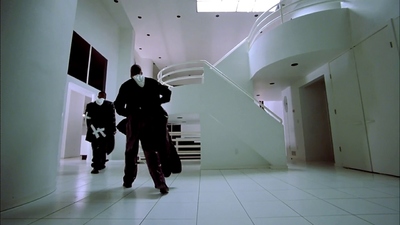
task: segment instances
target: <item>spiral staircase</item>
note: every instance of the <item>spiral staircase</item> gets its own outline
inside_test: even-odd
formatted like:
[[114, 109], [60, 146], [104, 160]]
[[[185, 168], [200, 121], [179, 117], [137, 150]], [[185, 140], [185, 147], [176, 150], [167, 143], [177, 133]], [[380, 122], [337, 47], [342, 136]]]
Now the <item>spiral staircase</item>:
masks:
[[[170, 87], [173, 94], [170, 102], [164, 105], [171, 118], [175, 115], [194, 115], [197, 120], [191, 122], [199, 124], [201, 130], [194, 141], [199, 143], [200, 148], [196, 150], [194, 159], [201, 159], [201, 169], [259, 168], [264, 167], [275, 169], [287, 169], [283, 121], [274, 113], [255, 98], [253, 90], [246, 87], [263, 72], [264, 77], [272, 76], [279, 77], [275, 67], [275, 73], [268, 73], [268, 68], [273, 68], [288, 59], [299, 58], [305, 58], [309, 55], [316, 55], [320, 61], [308, 63], [309, 69], [314, 69], [349, 47], [350, 41], [346, 39], [340, 27], [348, 23], [347, 9], [343, 8], [340, 0], [300, 0], [291, 2], [280, 3], [272, 7], [279, 9], [274, 12], [267, 11], [260, 16], [254, 24], [248, 37], [240, 43], [222, 59], [214, 65], [204, 60], [186, 62], [169, 66], [161, 70], [157, 77], [158, 81]], [[297, 33], [297, 37], [293, 40], [305, 48], [294, 48], [289, 51], [274, 51], [275, 46], [283, 45], [284, 41], [278, 42], [276, 38], [291, 40], [293, 35], [289, 35], [294, 26], [307, 27], [320, 30], [327, 29], [328, 41], [321, 40], [318, 44], [306, 46], [309, 32]], [[247, 68], [249, 79], [245, 82], [232, 79], [231, 74], [222, 72], [219, 68], [231, 54], [240, 54], [243, 60], [249, 60]], [[287, 78], [281, 75], [286, 83], [285, 87], [298, 77]], [[332, 26], [328, 27], [329, 21], [322, 21], [324, 17], [333, 18]], [[178, 149], [179, 153], [183, 159], [186, 153]], [[176, 126], [180, 121], [169, 121]], [[338, 42], [332, 42], [332, 38], [339, 38]], [[181, 135], [176, 141], [184, 141]], [[246, 48], [245, 52], [235, 50]], [[313, 35], [318, 35], [315, 29]]]

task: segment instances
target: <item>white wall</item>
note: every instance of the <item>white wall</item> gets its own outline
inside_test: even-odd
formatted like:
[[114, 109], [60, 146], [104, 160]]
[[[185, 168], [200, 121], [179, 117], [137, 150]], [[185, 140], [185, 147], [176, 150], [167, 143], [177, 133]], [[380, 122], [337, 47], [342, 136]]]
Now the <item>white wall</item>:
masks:
[[185, 124], [181, 124], [181, 132], [196, 133], [198, 133], [198, 135], [188, 134], [182, 134], [182, 137], [191, 137], [196, 136], [194, 137], [200, 136], [201, 130], [201, 128], [200, 123], [191, 124], [187, 124], [183, 123]]
[[397, 47], [400, 52], [400, 22], [399, 24], [400, 17], [396, 17], [398, 18], [393, 19], [392, 24], [394, 25], [392, 25], [395, 32], [395, 34], [397, 42]]
[[397, 18], [399, 15], [399, 10], [400, 4], [398, 0], [384, 0], [380, 1], [374, 0], [349, 0], [342, 2], [342, 6], [350, 9], [350, 15], [351, 29], [352, 41], [353, 45], [358, 43], [375, 32], [380, 28], [387, 24], [388, 20], [391, 18]]
[[69, 110], [65, 112], [68, 113], [69, 117], [67, 128], [65, 146], [65, 150], [63, 155], [61, 155], [61, 158], [78, 157], [80, 156], [81, 141], [76, 140], [81, 140], [82, 132], [77, 132], [78, 130], [82, 131], [83, 117], [82, 117], [84, 106], [85, 96], [75, 91], [71, 91], [70, 100], [75, 106], [69, 107]]
[[[355, 103], [349, 103], [351, 107], [347, 106], [341, 107], [339, 105], [357, 95], [346, 96], [344, 86], [340, 87], [336, 80], [336, 86], [329, 77], [330, 72], [334, 76], [345, 68], [352, 64], [355, 69], [351, 69], [355, 75], [356, 82], [350, 82], [349, 70], [344, 71], [342, 85], [348, 86], [346, 90], [353, 90], [358, 94], [359, 110], [364, 110], [371, 106], [371, 99], [364, 103], [364, 107], [361, 107], [361, 99], [359, 85], [363, 88], [363, 84], [359, 84], [357, 76], [369, 76], [365, 80], [373, 83], [376, 87], [368, 87], [364, 93], [370, 95], [374, 93], [382, 93], [393, 97], [384, 97], [383, 99], [391, 98], [398, 95], [398, 82], [391, 82], [384, 87], [390, 87], [381, 92], [372, 91], [379, 86], [386, 79], [380, 79], [372, 78], [376, 75], [366, 75], [372, 73], [377, 67], [381, 78], [383, 76], [388, 76], [393, 77], [388, 79], [398, 79], [398, 62], [393, 64], [383, 66], [383, 64], [378, 62], [383, 57], [383, 63], [388, 63], [388, 59], [392, 59], [396, 58], [396, 54], [392, 56], [376, 56], [386, 54], [383, 49], [388, 49], [386, 52], [393, 50], [398, 51], [397, 46], [390, 48], [389, 42], [395, 43], [397, 38], [395, 35], [397, 31], [392, 29], [390, 18], [387, 18], [386, 23], [380, 28], [376, 28], [370, 27], [369, 32], [364, 32], [365, 35], [375, 33], [387, 26], [385, 29], [391, 29], [392, 35], [382, 35], [366, 36], [360, 39], [364, 40], [363, 43], [368, 43], [371, 38], [371, 44], [360, 48], [358, 43], [355, 47], [359, 53], [359, 56], [346, 53], [331, 63], [325, 65], [308, 75], [305, 79], [301, 79], [281, 93], [286, 96], [291, 96], [288, 102], [295, 112], [291, 114], [290, 109], [285, 119], [285, 127], [294, 131], [295, 137], [292, 136], [290, 131], [286, 132], [286, 145], [296, 143], [297, 153], [297, 158], [301, 160], [306, 160], [306, 152], [304, 148], [305, 135], [302, 131], [305, 122], [302, 118], [301, 111], [295, 109], [301, 107], [298, 89], [303, 85], [307, 84], [319, 76], [324, 75], [326, 83], [326, 88], [328, 101], [334, 151], [336, 164], [354, 168], [362, 169], [381, 172], [394, 175], [398, 174], [398, 162], [382, 163], [394, 158], [398, 158], [399, 153], [398, 146], [398, 139], [392, 137], [393, 132], [378, 139], [392, 138], [394, 142], [384, 149], [380, 148], [374, 152], [369, 150], [371, 145], [368, 141], [377, 140], [377, 135], [367, 138], [365, 134], [372, 135], [372, 131], [366, 131], [365, 129], [371, 127], [368, 123], [368, 118], [365, 118], [367, 124], [363, 131], [360, 130], [360, 135], [356, 134], [348, 128], [341, 128], [341, 124], [345, 123], [349, 125], [345, 117], [341, 123], [335, 116], [335, 109], [339, 110], [338, 114], [343, 115], [346, 110], [351, 114], [359, 113], [355, 108]], [[382, 106], [379, 110], [382, 111], [379, 115], [388, 114], [385, 118], [393, 117], [390, 108]], [[390, 124], [385, 124], [385, 131], [390, 130], [398, 130], [398, 123], [395, 122]], [[355, 147], [360, 148], [364, 146], [358, 151], [351, 155], [351, 152]], [[366, 112], [361, 111], [360, 117], [362, 122]], [[349, 137], [347, 143], [343, 142], [343, 137]], [[385, 105], [384, 100], [378, 100], [379, 104]], [[376, 102], [372, 112], [378, 110]], [[391, 84], [397, 84], [397, 88], [391, 88]], [[289, 127], [292, 120], [294, 128]], [[378, 94], [373, 98], [378, 98], [382, 94]], [[351, 140], [355, 141], [359, 144], [350, 143]], [[380, 40], [372, 41], [376, 37]], [[361, 133], [364, 133], [364, 137], [360, 137]], [[378, 134], [384, 133], [382, 129]], [[390, 157], [390, 159], [382, 159], [386, 157]], [[376, 127], [380, 125], [371, 124]], [[376, 164], [371, 165], [371, 161]], [[372, 4], [370, 7], [377, 6]], [[370, 154], [371, 159], [367, 158]], [[359, 61], [357, 58], [363, 58]], [[356, 57], [357, 63], [354, 62]], [[389, 140], [384, 143], [388, 144]]]
[[[116, 80], [117, 88], [117, 93], [122, 83], [129, 79], [130, 79], [130, 69], [134, 62], [134, 42], [135, 44], [134, 31], [130, 28], [120, 28], [119, 51], [118, 68], [118, 72]], [[110, 158], [114, 160], [120, 160], [124, 159], [125, 155], [124, 156], [125, 150], [126, 136], [123, 134], [117, 131], [115, 138], [115, 148]], [[118, 124], [123, 118], [116, 113], [116, 123]], [[116, 100], [115, 99], [109, 99], [112, 101]]]
[[73, 27], [77, 2], [73, 0], [69, 1], [55, 1], [51, 0], [27, 1], [1, 0], [1, 7], [1, 161], [1, 211], [8, 209], [42, 197], [55, 190], [58, 167], [58, 160], [64, 103], [64, 94]]
[[152, 60], [151, 59], [143, 58], [140, 55], [136, 50], [135, 52], [135, 64], [136, 64], [140, 65], [144, 76], [156, 79], [156, 77], [154, 77], [154, 70], [153, 72], [154, 65]]
[[284, 114], [283, 101], [264, 101], [264, 103], [263, 104], [275, 114], [279, 117], [282, 118], [284, 117]]
[[[295, 128], [295, 124], [297, 121], [295, 117], [294, 116], [294, 111], [292, 97], [292, 89], [293, 88], [289, 87], [282, 91], [282, 99], [287, 99], [287, 112], [284, 107], [283, 116], [283, 118], [282, 116], [283, 121], [285, 137], [285, 145], [286, 155], [288, 160], [295, 160], [298, 158], [297, 149], [298, 149], [297, 144]], [[294, 152], [292, 155], [292, 151]], [[305, 159], [305, 157], [302, 158]]]
[[[134, 37], [133, 30], [128, 27], [122, 27], [115, 21], [113, 16], [107, 10], [104, 4], [95, 0], [79, 0], [78, 3], [76, 17], [74, 26], [74, 30], [86, 40], [91, 45], [97, 50], [108, 60], [106, 86], [107, 100], [114, 102], [120, 85], [130, 77], [130, 67], [133, 63], [134, 59]], [[114, 152], [110, 155], [110, 159], [123, 159], [125, 147], [125, 136], [117, 131], [115, 147]], [[95, 96], [97, 96], [98, 91], [85, 83], [74, 80], [75, 84], [91, 92]], [[116, 115], [117, 124], [123, 117]]]
[[357, 71], [365, 122], [364, 122], [368, 137], [369, 151], [371, 159], [372, 169], [375, 172], [400, 176], [399, 162], [400, 152], [399, 139], [400, 134], [399, 121], [399, 108], [400, 96], [399, 91], [400, 87], [399, 74], [399, 57], [398, 50], [394, 44], [396, 40], [392, 26], [389, 22], [388, 25], [381, 30], [358, 45], [355, 46], [354, 50], [355, 62], [357, 67]]
[[251, 77], [250, 70], [248, 54], [248, 45], [247, 41], [242, 41], [230, 52], [223, 58], [214, 65], [236, 84], [240, 87], [251, 96], [254, 96], [252, 82], [248, 80]]
[[[224, 124], [208, 113], [200, 114], [200, 117], [202, 130], [201, 139], [201, 169], [226, 169], [249, 168], [266, 168], [271, 166], [267, 160], [255, 151], [253, 146], [251, 146], [243, 140], [243, 137], [237, 135], [237, 133], [232, 129], [230, 124]], [[244, 128], [250, 133], [252, 132], [246, 129], [249, 128]]]
[[60, 154], [60, 158], [73, 157], [78, 157], [81, 155], [75, 151], [75, 147], [70, 148], [71, 143], [79, 143], [82, 138], [75, 135], [79, 133], [81, 129], [76, 123], [77, 117], [82, 117], [82, 113], [87, 105], [82, 105], [81, 101], [75, 101], [72, 95], [74, 93], [82, 98], [90, 98], [93, 102], [97, 96], [98, 92], [96, 88], [90, 86], [73, 77], [68, 75], [67, 78], [67, 82], [65, 86], [65, 91], [64, 95], [65, 103], [63, 129], [61, 140]]
[[114, 99], [116, 96], [116, 87], [117, 89], [116, 79], [118, 71], [119, 46], [119, 25], [115, 22], [113, 18], [99, 1], [93, 0], [78, 0], [78, 2], [74, 30], [102, 55], [107, 59], [107, 74], [106, 87], [107, 99]]

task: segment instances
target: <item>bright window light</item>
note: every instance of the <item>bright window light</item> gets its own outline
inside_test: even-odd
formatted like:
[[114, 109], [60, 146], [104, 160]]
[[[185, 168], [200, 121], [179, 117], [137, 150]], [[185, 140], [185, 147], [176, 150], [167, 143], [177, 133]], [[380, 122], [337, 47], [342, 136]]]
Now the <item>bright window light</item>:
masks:
[[238, 2], [237, 12], [252, 12], [255, 4], [255, 1], [253, 0], [251, 1], [247, 0], [243, 0]]
[[272, 7], [280, 2], [280, 0], [197, 0], [197, 11], [200, 12], [263, 12], [268, 11], [274, 12], [278, 7]]

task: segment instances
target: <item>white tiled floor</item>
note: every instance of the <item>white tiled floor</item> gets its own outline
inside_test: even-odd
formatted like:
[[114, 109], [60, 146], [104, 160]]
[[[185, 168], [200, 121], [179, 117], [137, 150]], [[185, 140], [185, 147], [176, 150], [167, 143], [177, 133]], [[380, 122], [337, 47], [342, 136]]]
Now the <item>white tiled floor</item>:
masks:
[[289, 169], [284, 171], [261, 169], [217, 170], [200, 170], [200, 162], [183, 162], [183, 172], [167, 178], [167, 182], [170, 187], [170, 193], [163, 196], [155, 189], [148, 173], [146, 165], [141, 164], [138, 177], [131, 189], [122, 188], [123, 161], [110, 161], [105, 170], [96, 175], [90, 174], [90, 164], [77, 158], [62, 160], [55, 192], [39, 200], [1, 213], [1, 224], [77, 225], [81, 224], [96, 225], [237, 225], [331, 225], [335, 224], [346, 225], [364, 225], [368, 224], [387, 225], [399, 225], [399, 178], [344, 169], [322, 164], [306, 165], [289, 165]]

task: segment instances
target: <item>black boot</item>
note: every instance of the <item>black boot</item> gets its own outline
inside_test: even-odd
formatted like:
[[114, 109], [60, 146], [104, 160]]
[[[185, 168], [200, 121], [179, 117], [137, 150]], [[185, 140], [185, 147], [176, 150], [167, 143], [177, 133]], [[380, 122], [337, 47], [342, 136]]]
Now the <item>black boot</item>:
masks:
[[137, 152], [135, 151], [126, 151], [125, 154], [125, 164], [123, 181], [123, 185], [125, 188], [129, 188], [132, 187], [132, 183], [133, 183], [137, 176], [138, 169]]

